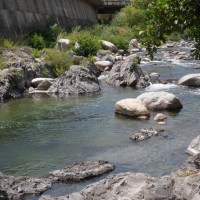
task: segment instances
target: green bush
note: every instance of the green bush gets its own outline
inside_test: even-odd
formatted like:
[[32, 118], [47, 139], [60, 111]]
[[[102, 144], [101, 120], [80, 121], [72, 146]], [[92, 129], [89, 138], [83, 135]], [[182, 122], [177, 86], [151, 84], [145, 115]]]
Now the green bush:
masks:
[[33, 49], [32, 54], [33, 52], [33, 57], [35, 58], [39, 58], [41, 55], [40, 50], [37, 49]]
[[7, 68], [6, 62], [4, 58], [1, 56], [0, 57], [0, 70]]
[[40, 34], [35, 33], [32, 35], [31, 36], [29, 40], [29, 45], [33, 48], [40, 50], [42, 50], [45, 46], [45, 41], [42, 35]]
[[100, 46], [99, 42], [97, 38], [89, 34], [84, 34], [80, 36], [77, 38], [77, 42], [78, 46], [73, 49], [76, 54], [80, 56], [88, 57], [90, 55], [95, 55], [100, 48]]
[[5, 39], [1, 38], [0, 41], [0, 46], [4, 47], [5, 48], [11, 48], [15, 46], [14, 42], [10, 39]]
[[70, 55], [69, 52], [64, 51], [60, 51], [56, 49], [46, 49], [45, 52], [45, 60], [52, 68], [56, 76], [58, 76], [62, 74], [67, 70], [68, 70], [71, 65], [73, 65], [74, 61], [73, 56]]

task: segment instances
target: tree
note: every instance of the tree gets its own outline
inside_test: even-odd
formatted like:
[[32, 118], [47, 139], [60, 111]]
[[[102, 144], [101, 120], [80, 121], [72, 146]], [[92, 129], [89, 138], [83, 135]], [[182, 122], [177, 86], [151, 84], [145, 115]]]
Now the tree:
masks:
[[141, 42], [146, 46], [149, 53], [152, 58], [155, 51], [156, 53], [156, 47], [160, 45], [161, 43], [166, 41], [166, 36], [175, 31], [181, 32], [183, 33], [186, 29], [190, 38], [196, 41], [195, 47], [196, 49], [192, 52], [194, 57], [198, 59], [200, 58], [200, 0], [152, 0], [147, 7], [148, 19], [146, 29], [143, 31], [141, 31]]

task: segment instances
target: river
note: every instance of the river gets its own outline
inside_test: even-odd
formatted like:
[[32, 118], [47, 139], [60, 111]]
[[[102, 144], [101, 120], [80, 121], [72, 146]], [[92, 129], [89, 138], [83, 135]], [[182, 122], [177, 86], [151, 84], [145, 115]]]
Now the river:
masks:
[[[149, 88], [138, 89], [114, 87], [106, 84], [105, 79], [101, 79], [100, 82], [102, 90], [97, 94], [77, 97], [59, 98], [55, 96], [50, 96], [37, 94], [14, 100], [0, 104], [0, 171], [4, 173], [13, 175], [44, 176], [50, 171], [61, 168], [76, 161], [95, 160], [106, 160], [116, 165], [116, 169], [113, 173], [125, 172], [129, 171], [134, 172], [144, 172], [156, 176], [160, 176], [168, 174], [182, 164], [186, 157], [185, 151], [191, 140], [199, 134], [200, 96], [200, 89], [196, 88], [190, 88], [173, 84], [152, 84]], [[181, 101], [183, 105], [183, 109], [179, 112], [161, 112], [168, 116], [165, 126], [158, 125], [153, 119], [158, 112], [151, 112], [151, 118], [145, 121], [137, 120], [114, 114], [114, 106], [117, 101], [126, 98], [134, 98], [147, 91], [166, 91], [175, 94]], [[167, 60], [141, 64], [142, 69], [151, 72], [159, 72], [162, 80], [173, 79], [178, 79], [183, 76], [190, 73], [198, 73], [198, 70], [193, 68], [198, 64], [195, 60], [184, 61], [168, 58]], [[140, 142], [133, 142], [128, 138], [142, 128], [150, 128], [165, 129], [164, 133], [159, 136]], [[45, 194], [63, 195], [73, 191], [78, 190], [86, 185], [100, 179], [92, 179], [79, 184], [70, 184], [66, 185], [60, 184], [55, 185], [53, 189]]]

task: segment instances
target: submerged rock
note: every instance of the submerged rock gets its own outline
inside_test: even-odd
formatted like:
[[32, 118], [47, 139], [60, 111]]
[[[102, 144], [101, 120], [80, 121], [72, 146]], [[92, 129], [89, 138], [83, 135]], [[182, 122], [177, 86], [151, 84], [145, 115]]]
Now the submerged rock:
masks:
[[78, 181], [89, 178], [98, 176], [103, 174], [114, 170], [115, 168], [115, 166], [105, 161], [85, 161], [87, 162], [76, 163], [69, 165], [67, 165], [64, 169], [60, 170], [56, 170], [52, 172], [49, 173], [49, 178], [53, 180], [54, 181], [60, 181], [64, 182], [71, 181]]
[[166, 92], [146, 92], [137, 97], [137, 99], [142, 101], [146, 106], [148, 109], [155, 110], [166, 110], [181, 109], [182, 107], [182, 103], [180, 101], [174, 94]]
[[185, 76], [183, 76], [183, 77], [179, 79], [177, 83], [180, 85], [189, 86], [196, 87], [200, 87], [200, 75], [199, 73], [197, 74], [189, 74]]
[[137, 133], [133, 134], [129, 139], [136, 141], [141, 141], [152, 137], [153, 136], [157, 136], [162, 132], [164, 131], [162, 130], [158, 130], [160, 131], [155, 130], [152, 128], [148, 129], [142, 129]]
[[52, 93], [55, 94], [61, 94], [65, 95], [76, 94], [80, 94], [91, 93], [100, 91], [99, 82], [97, 78], [92, 71], [87, 68], [88, 67], [78, 66], [72, 66], [65, 74], [59, 77], [55, 83], [51, 86], [47, 92], [50, 94]]
[[143, 116], [149, 117], [150, 115], [150, 113], [142, 101], [136, 99], [130, 98], [129, 99], [125, 99], [118, 101], [115, 105], [115, 113], [121, 114], [124, 115], [131, 117], [136, 118]]

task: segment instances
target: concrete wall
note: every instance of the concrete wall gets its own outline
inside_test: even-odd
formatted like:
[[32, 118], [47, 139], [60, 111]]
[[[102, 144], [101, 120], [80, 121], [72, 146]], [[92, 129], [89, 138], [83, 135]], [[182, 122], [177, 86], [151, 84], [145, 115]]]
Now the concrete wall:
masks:
[[15, 35], [21, 34], [26, 32], [28, 28], [34, 25], [39, 24], [39, 26], [44, 26], [49, 18], [60, 25], [62, 27], [78, 25], [86, 25], [93, 24], [97, 22], [95, 9], [93, 7], [87, 0], [0, 0], [0, 35], [6, 37], [6, 36]]

